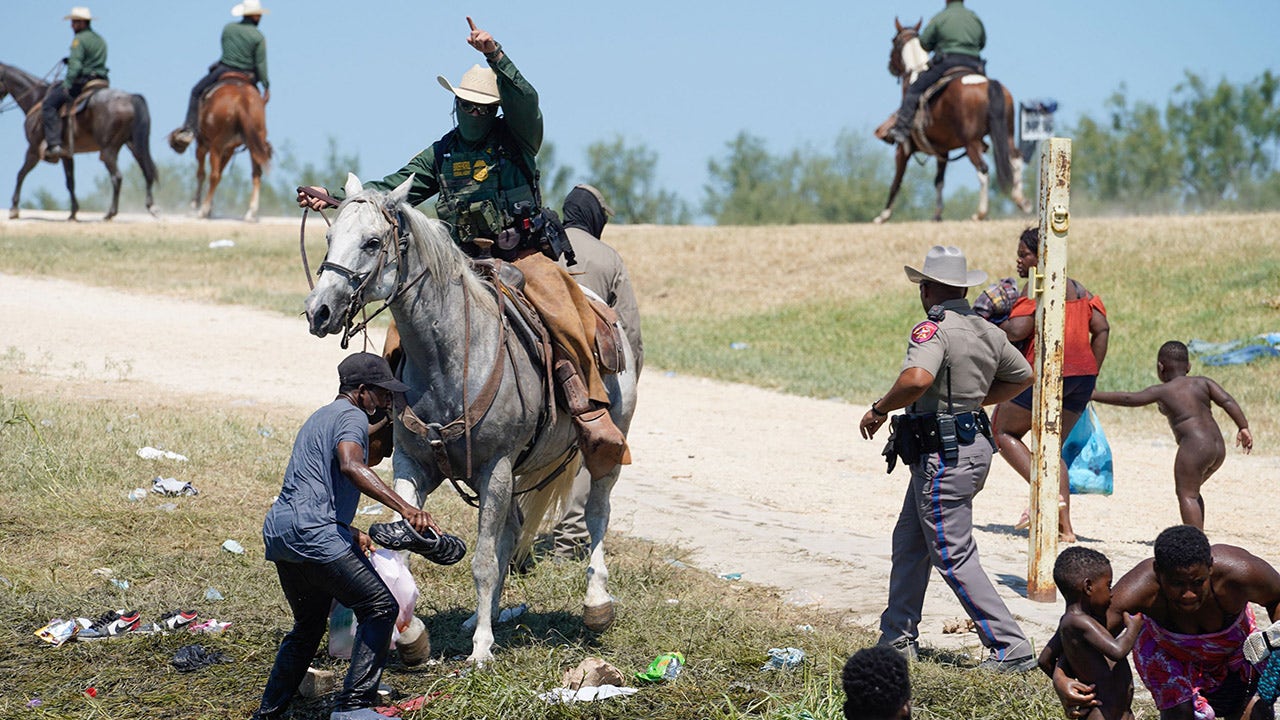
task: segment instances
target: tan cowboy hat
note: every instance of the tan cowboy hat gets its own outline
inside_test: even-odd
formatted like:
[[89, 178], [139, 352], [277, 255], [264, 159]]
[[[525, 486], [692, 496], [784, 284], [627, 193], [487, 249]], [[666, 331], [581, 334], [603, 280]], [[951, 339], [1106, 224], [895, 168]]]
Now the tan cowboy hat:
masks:
[[587, 184], [577, 184], [574, 189], [581, 189], [587, 192], [593, 196], [599, 204], [606, 216], [612, 218], [615, 214], [611, 207], [606, 202], [601, 192], [594, 186]]
[[232, 16], [236, 17], [251, 16], [261, 16], [269, 13], [269, 10], [261, 6], [260, 0], [246, 0], [234, 6], [231, 11]]
[[71, 9], [69, 14], [62, 19], [65, 20], [77, 20], [90, 21], [93, 19], [88, 7], [80, 6], [76, 6]]
[[986, 272], [978, 270], [968, 270], [965, 255], [960, 249], [954, 246], [933, 246], [926, 255], [922, 270], [918, 270], [909, 266], [904, 266], [905, 273], [910, 281], [917, 284], [927, 280], [950, 286], [963, 288], [972, 287], [985, 283], [988, 277]]
[[458, 86], [454, 86], [443, 76], [436, 76], [441, 86], [453, 93], [459, 98], [478, 104], [486, 105], [499, 103], [501, 99], [498, 88], [496, 75], [492, 69], [478, 65], [473, 65], [463, 76]]

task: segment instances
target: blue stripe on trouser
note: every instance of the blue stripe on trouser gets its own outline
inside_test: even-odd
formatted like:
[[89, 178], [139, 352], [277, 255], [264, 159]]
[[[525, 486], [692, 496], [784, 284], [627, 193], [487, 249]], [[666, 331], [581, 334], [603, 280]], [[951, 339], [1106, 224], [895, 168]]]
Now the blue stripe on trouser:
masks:
[[[976, 605], [970, 597], [968, 592], [955, 575], [952, 561], [947, 550], [947, 543], [944, 531], [941, 500], [941, 480], [948, 468], [945, 464], [945, 458], [939, 453], [939, 464], [932, 481], [931, 506], [936, 528], [936, 540], [942, 564], [941, 571], [954, 589], [959, 600], [968, 608], [972, 609], [970, 614], [980, 618], [978, 621], [986, 636], [994, 641], [996, 637], [983, 613], [980, 613]], [[997, 660], [1004, 660], [1006, 648], [1001, 647], [995, 649]]]

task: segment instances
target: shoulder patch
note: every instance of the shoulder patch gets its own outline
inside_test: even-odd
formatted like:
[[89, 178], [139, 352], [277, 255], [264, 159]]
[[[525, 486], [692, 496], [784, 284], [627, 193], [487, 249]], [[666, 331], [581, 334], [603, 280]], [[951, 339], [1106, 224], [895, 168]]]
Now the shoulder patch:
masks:
[[919, 344], [927, 341], [934, 337], [938, 329], [937, 323], [927, 320], [921, 322], [912, 329], [911, 336], [912, 342]]

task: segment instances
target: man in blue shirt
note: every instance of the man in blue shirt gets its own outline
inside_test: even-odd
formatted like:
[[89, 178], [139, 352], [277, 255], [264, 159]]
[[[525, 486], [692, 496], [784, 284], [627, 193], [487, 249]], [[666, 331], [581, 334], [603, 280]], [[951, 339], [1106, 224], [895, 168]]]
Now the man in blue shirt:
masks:
[[351, 526], [362, 492], [397, 512], [418, 531], [438, 530], [431, 515], [405, 502], [367, 465], [368, 417], [377, 410], [390, 408], [394, 394], [409, 388], [395, 379], [384, 358], [368, 353], [355, 353], [339, 363], [339, 393], [333, 402], [314, 412], [297, 433], [280, 494], [269, 510], [262, 529], [267, 559], [275, 563], [281, 586], [294, 615], [295, 625], [282, 641], [255, 719], [282, 718], [323, 637], [333, 599], [353, 610], [359, 624], [344, 688], [338, 693], [330, 720], [383, 720], [373, 709], [400, 606], [367, 557], [372, 545], [368, 535]]

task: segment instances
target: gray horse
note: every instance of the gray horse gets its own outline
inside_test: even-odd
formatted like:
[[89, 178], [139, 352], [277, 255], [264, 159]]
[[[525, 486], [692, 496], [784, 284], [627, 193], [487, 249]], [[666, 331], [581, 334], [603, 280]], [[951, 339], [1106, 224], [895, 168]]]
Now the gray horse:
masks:
[[[120, 147], [127, 145], [133, 154], [142, 172], [146, 187], [146, 209], [155, 215], [152, 187], [157, 180], [157, 170], [149, 151], [150, 118], [147, 104], [143, 96], [112, 88], [105, 88], [93, 94], [75, 119], [75, 132], [67, 148], [77, 153], [97, 151], [109, 173], [112, 186], [112, 202], [103, 220], [110, 220], [117, 214], [122, 177], [118, 164]], [[0, 64], [0, 99], [9, 94], [26, 115], [25, 130], [28, 146], [23, 164], [18, 173], [10, 211], [10, 219], [18, 218], [21, 187], [26, 176], [40, 160], [40, 145], [44, 138], [40, 113], [35, 107], [44, 100], [49, 84], [13, 66]], [[79, 208], [75, 193], [74, 157], [62, 159], [67, 188], [70, 194], [70, 220], [75, 220]]]
[[[387, 302], [396, 321], [406, 357], [402, 380], [413, 388], [404, 397], [412, 413], [396, 412], [393, 461], [396, 491], [418, 506], [445, 478], [444, 464], [478, 496], [478, 539], [471, 558], [477, 593], [476, 624], [469, 661], [482, 664], [492, 658], [493, 626], [509, 565], [519, 548], [526, 548], [548, 508], [570, 487], [578, 465], [572, 453], [576, 438], [568, 413], [556, 412], [552, 423], [543, 400], [549, 391], [542, 361], [521, 341], [499, 309], [493, 290], [473, 271], [471, 262], [453, 242], [445, 224], [427, 217], [405, 202], [411, 178], [387, 194], [365, 189], [354, 175], [347, 176], [346, 197], [327, 235], [328, 249], [316, 286], [305, 302], [311, 332], [319, 337], [344, 332], [355, 312], [374, 300]], [[616, 467], [594, 480], [586, 511], [591, 541], [583, 624], [597, 632], [611, 625], [614, 614], [602, 544], [609, 520], [611, 491], [620, 470]], [[624, 371], [605, 376], [614, 422], [626, 434], [636, 400], [634, 354], [628, 346]], [[433, 452], [428, 429], [442, 430], [447, 461], [443, 463]], [[487, 408], [476, 408], [477, 398], [493, 397]]]

